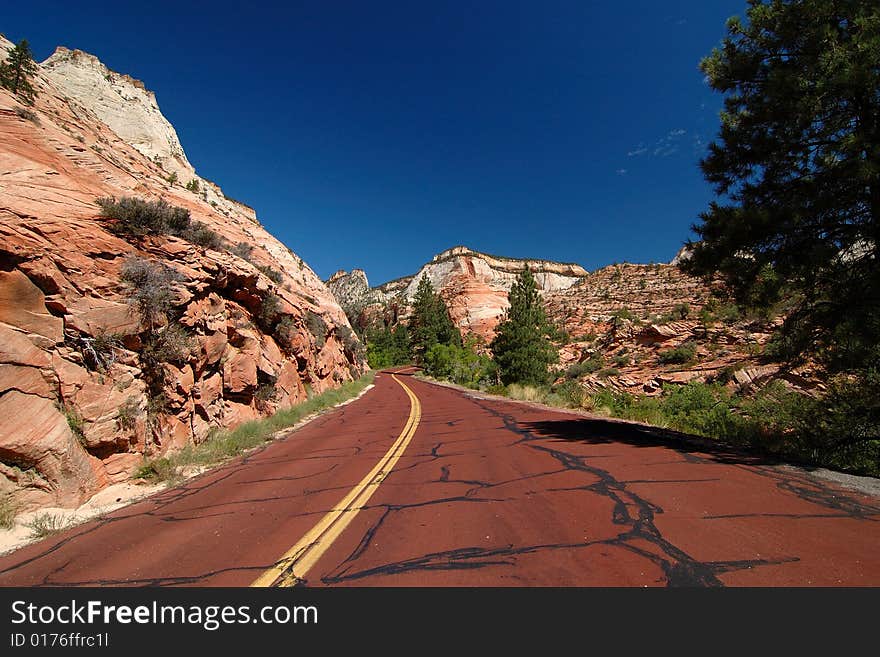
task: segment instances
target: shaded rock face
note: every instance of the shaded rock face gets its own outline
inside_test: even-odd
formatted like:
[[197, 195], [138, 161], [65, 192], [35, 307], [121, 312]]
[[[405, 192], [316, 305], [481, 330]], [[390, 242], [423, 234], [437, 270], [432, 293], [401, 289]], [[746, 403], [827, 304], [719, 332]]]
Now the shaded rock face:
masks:
[[[172, 172], [189, 165], [170, 124], [160, 115], [153, 96], [134, 80], [110, 72], [93, 56], [62, 50], [41, 67], [36, 78], [36, 121], [21, 115], [19, 102], [5, 90], [0, 90], [0, 298], [0, 494], [10, 493], [25, 506], [78, 504], [105, 485], [126, 479], [145, 455], [154, 456], [204, 439], [213, 427], [229, 427], [307, 398], [307, 389], [319, 392], [360, 375], [365, 368], [359, 344], [334, 296], [307, 265], [257, 223], [252, 209], [232, 201], [212, 202], [212, 197], [168, 182], [167, 161]], [[100, 218], [95, 198], [108, 196], [159, 199], [184, 208], [220, 236], [223, 246], [215, 250], [197, 246], [181, 238], [158, 235], [125, 239], [110, 232], [108, 220]], [[156, 326], [146, 325], [119, 273], [132, 256], [175, 271], [168, 317]], [[144, 348], [149, 338], [170, 328], [166, 321], [181, 329], [184, 350], [163, 362], [146, 362]], [[112, 85], [119, 107], [108, 93], [84, 91], [86, 82]], [[148, 119], [156, 124], [140, 133], [123, 130]], [[267, 319], [260, 314], [270, 297], [277, 311]], [[0, 39], [0, 57], [12, 45]], [[150, 140], [166, 140], [166, 151]]]

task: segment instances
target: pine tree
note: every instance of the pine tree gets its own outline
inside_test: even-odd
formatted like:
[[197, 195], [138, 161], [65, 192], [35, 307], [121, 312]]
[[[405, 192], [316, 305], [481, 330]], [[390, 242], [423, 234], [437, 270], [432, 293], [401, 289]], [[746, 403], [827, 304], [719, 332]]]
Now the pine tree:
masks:
[[872, 355], [880, 341], [880, 4], [875, 0], [750, 0], [746, 23], [735, 17], [727, 21], [728, 37], [700, 64], [711, 87], [726, 95], [720, 133], [700, 167], [724, 201], [713, 202], [694, 228], [700, 238], [685, 269], [708, 277], [720, 272], [728, 281], [742, 304], [764, 309], [781, 300], [789, 305], [783, 340], [784, 354], [822, 354], [836, 368], [854, 367]]
[[749, 0], [746, 23], [735, 17], [727, 21], [728, 37], [700, 64], [710, 86], [725, 95], [720, 133], [700, 167], [723, 200], [712, 203], [694, 229], [701, 239], [684, 269], [703, 276], [723, 275], [741, 303], [758, 309], [784, 303], [785, 324], [766, 352], [794, 361], [809, 355], [820, 359], [834, 376], [828, 392], [801, 424], [797, 439], [810, 448], [810, 456], [834, 453], [834, 462], [880, 471], [880, 96], [880, 4], [874, 0]]
[[490, 346], [499, 370], [502, 382], [506, 384], [515, 383], [542, 385], [547, 383], [549, 376], [548, 366], [558, 360], [558, 354], [551, 341], [554, 330], [547, 320], [545, 311], [532, 273], [527, 266], [518, 276], [510, 292], [509, 298], [510, 306], [504, 318], [497, 328], [495, 337]]
[[431, 347], [437, 344], [448, 344], [461, 345], [461, 337], [460, 333], [451, 320], [445, 303], [435, 291], [426, 274], [422, 274], [413, 302], [413, 306], [409, 324], [409, 335], [413, 356], [417, 362], [422, 363], [427, 352]]
[[6, 60], [0, 64], [0, 84], [21, 98], [23, 102], [33, 106], [36, 93], [29, 79], [36, 74], [37, 69], [27, 40], [23, 40], [10, 50]]

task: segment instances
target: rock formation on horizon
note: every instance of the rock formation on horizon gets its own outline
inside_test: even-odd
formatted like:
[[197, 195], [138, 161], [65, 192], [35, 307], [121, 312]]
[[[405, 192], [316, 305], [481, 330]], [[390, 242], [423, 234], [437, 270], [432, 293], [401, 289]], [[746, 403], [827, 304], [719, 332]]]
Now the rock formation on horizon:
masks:
[[[688, 248], [682, 248], [669, 263], [635, 264], [627, 263], [613, 264], [590, 272], [577, 265], [489, 256], [460, 245], [436, 255], [415, 274], [371, 288], [364, 270], [337, 271], [327, 284], [351, 319], [360, 329], [379, 321], [392, 324], [405, 319], [420, 276], [426, 274], [447, 304], [453, 321], [464, 336], [477, 335], [486, 349], [508, 304], [508, 293], [517, 273], [528, 264], [536, 276], [549, 318], [568, 338], [559, 348], [558, 376], [576, 378], [588, 391], [604, 388], [649, 395], [659, 394], [664, 384], [682, 384], [692, 381], [717, 381], [746, 386], [776, 378], [805, 392], [821, 385], [812, 366], [788, 370], [759, 356], [777, 322], [743, 318], [727, 300], [721, 287], [684, 274], [677, 265], [689, 256]], [[666, 352], [693, 348], [693, 357], [684, 362], [673, 362]]]
[[[21, 506], [76, 506], [107, 484], [125, 480], [144, 459], [203, 440], [214, 427], [229, 427], [305, 399], [309, 390], [319, 392], [361, 375], [365, 367], [360, 344], [332, 293], [305, 263], [261, 226], [251, 208], [225, 197], [219, 187], [195, 174], [175, 133], [142, 83], [109, 70], [94, 56], [61, 47], [40, 66], [34, 84], [39, 94], [34, 107], [26, 108], [9, 92], [0, 89], [0, 328], [0, 494], [12, 493]], [[173, 316], [189, 337], [190, 355], [179, 362], [164, 362], [165, 386], [161, 405], [148, 394], [141, 351], [145, 329], [119, 276], [123, 265], [132, 255], [175, 271]], [[166, 234], [130, 239], [112, 233], [95, 202], [98, 197], [160, 198], [185, 210], [219, 236], [222, 247], [206, 248]], [[282, 321], [268, 327], [259, 315], [269, 299]], [[13, 45], [0, 36], [0, 58]]]

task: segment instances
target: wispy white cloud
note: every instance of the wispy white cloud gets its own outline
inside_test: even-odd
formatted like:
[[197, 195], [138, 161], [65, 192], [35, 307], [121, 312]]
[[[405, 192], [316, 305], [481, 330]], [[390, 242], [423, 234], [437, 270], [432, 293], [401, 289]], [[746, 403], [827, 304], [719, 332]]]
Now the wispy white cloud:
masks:
[[681, 140], [688, 134], [688, 130], [681, 128], [674, 128], [665, 135], [656, 140], [650, 147], [643, 142], [639, 143], [636, 148], [627, 152], [627, 157], [638, 157], [644, 155], [649, 155], [653, 157], [668, 157], [678, 152]]
[[678, 145], [665, 144], [664, 145], [660, 145], [654, 148], [652, 155], [656, 157], [667, 157], [674, 154], [678, 151]]
[[648, 152], [648, 148], [646, 147], [644, 143], [639, 143], [637, 147], [633, 150], [627, 152], [627, 157], [636, 157], [644, 154]]
[[617, 175], [622, 176], [627, 174], [627, 169], [623, 168], [621, 168], [616, 170]]

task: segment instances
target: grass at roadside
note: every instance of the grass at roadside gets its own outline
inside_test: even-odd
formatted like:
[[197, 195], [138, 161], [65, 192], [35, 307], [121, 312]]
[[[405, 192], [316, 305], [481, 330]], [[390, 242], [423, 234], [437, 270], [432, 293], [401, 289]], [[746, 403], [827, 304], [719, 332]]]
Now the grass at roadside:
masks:
[[186, 447], [180, 451], [170, 455], [146, 461], [132, 476], [173, 483], [183, 479], [182, 469], [188, 466], [205, 466], [219, 463], [266, 442], [277, 432], [295, 425], [308, 416], [336, 405], [357, 396], [373, 381], [376, 372], [369, 372], [358, 380], [346, 383], [338, 388], [326, 391], [290, 408], [283, 409], [269, 417], [243, 423], [234, 429], [215, 432], [200, 444]]
[[27, 525], [31, 530], [31, 534], [33, 538], [41, 539], [63, 531], [68, 526], [68, 522], [62, 515], [58, 514], [43, 513], [34, 517]]

